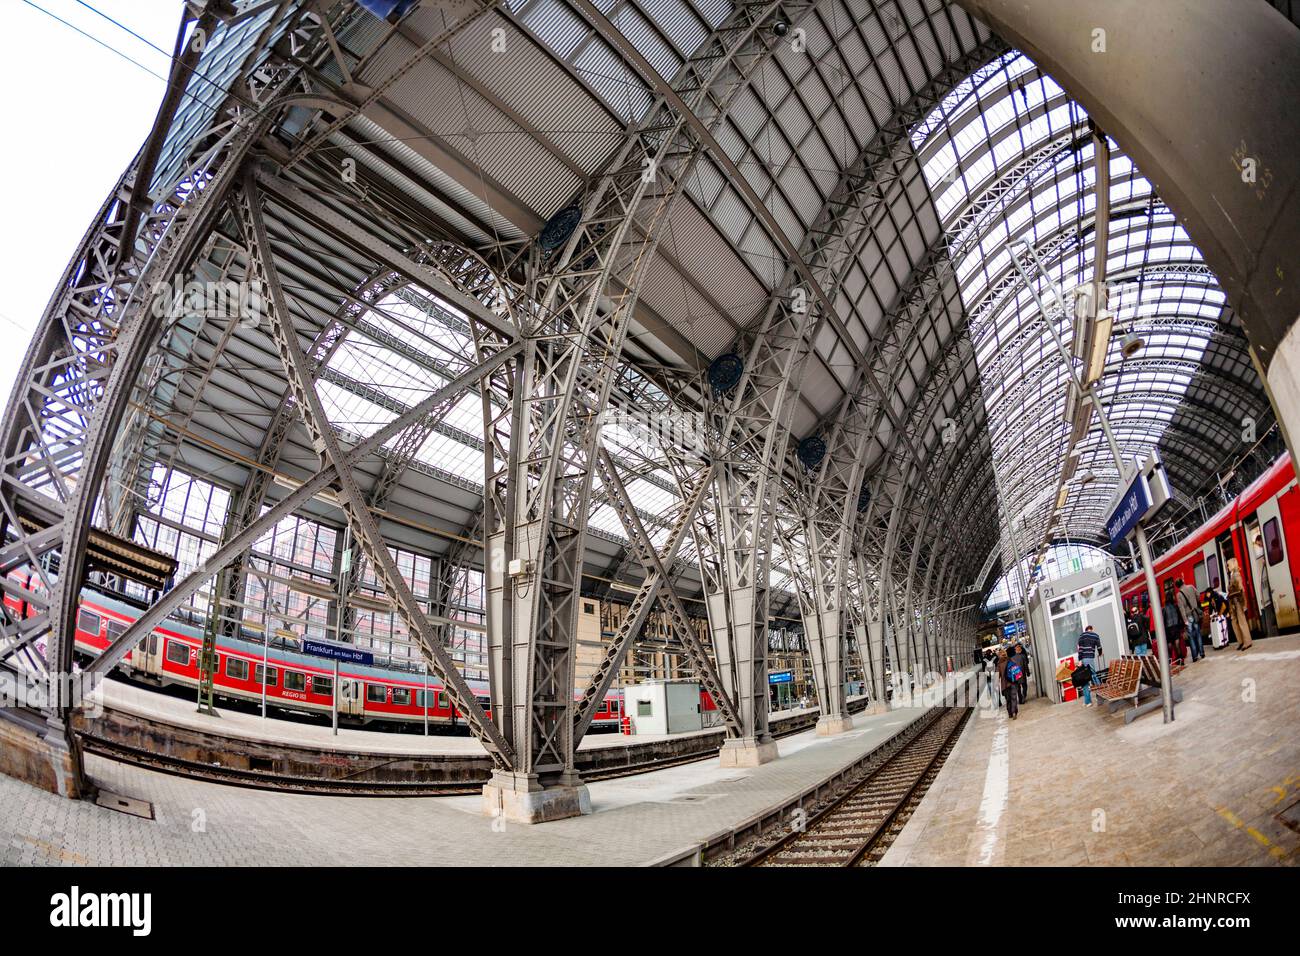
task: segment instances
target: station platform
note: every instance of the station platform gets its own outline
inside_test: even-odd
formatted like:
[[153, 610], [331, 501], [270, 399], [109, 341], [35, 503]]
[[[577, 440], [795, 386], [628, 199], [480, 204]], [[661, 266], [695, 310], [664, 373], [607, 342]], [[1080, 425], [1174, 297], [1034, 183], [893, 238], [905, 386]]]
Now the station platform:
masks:
[[[487, 757], [487, 753], [478, 740], [467, 733], [453, 734], [435, 726], [427, 736], [419, 731], [396, 733], [341, 726], [336, 736], [329, 726], [248, 713], [218, 704], [219, 718], [198, 713], [193, 699], [177, 697], [151, 688], [109, 679], [101, 685], [103, 707], [142, 718], [216, 735], [268, 743], [281, 743], [350, 753], [439, 755]], [[579, 745], [579, 750], [627, 746], [628, 742], [649, 743], [716, 733], [716, 727], [668, 735], [637, 734], [630, 736], [607, 731], [587, 733]], [[776, 722], [792, 717], [816, 713], [816, 708], [796, 708], [772, 713], [769, 720]], [[861, 697], [849, 697], [849, 703], [855, 703]]]
[[1300, 635], [1258, 640], [1249, 651], [1207, 650], [1207, 657], [1186, 668], [1173, 684], [1184, 693], [1172, 723], [1165, 724], [1158, 709], [1125, 726], [1122, 715], [1076, 702], [1057, 704], [1031, 696], [1013, 723], [1003, 710], [979, 709], [911, 819], [881, 861], [881, 866], [1242, 866], [1297, 866], [1300, 854]]
[[752, 769], [721, 769], [716, 758], [621, 778], [589, 783], [592, 814], [531, 827], [483, 817], [481, 795], [395, 798], [322, 796], [248, 789], [166, 774], [89, 755], [87, 772], [103, 789], [151, 803], [155, 819], [150, 820], [48, 793], [0, 776], [0, 864], [89, 865], [548, 865], [644, 865], [658, 862], [787, 800], [854, 763], [902, 731], [928, 711], [920, 705], [875, 715], [857, 714], [851, 731], [832, 737], [818, 737], [812, 729], [778, 740], [780, 759]]

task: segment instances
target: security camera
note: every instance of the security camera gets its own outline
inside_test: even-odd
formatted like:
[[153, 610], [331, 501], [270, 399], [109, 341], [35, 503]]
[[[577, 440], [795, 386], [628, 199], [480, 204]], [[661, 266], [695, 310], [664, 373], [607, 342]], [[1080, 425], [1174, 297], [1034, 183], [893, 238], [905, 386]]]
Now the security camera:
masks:
[[779, 37], [785, 36], [789, 28], [788, 22], [781, 20], [777, 20], [773, 22], [771, 29], [773, 33]]

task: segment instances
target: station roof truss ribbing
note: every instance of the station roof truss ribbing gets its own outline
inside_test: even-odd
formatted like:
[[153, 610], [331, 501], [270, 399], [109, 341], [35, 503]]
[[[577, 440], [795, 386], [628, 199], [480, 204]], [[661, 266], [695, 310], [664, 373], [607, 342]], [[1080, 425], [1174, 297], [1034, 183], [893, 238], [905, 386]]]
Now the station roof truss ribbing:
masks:
[[[832, 0], [734, 5], [724, 0], [523, 0], [420, 5], [392, 25], [352, 3], [240, 2], [182, 77], [174, 113], [145, 151], [155, 215], [180, 182], [197, 207], [215, 174], [194, 171], [252, 129], [235, 199], [212, 216], [186, 272], [210, 285], [261, 273], [278, 275], [282, 299], [271, 310], [294, 327], [329, 434], [315, 435], [300, 421], [277, 324], [224, 310], [180, 309], [161, 325], [116, 433], [95, 522], [121, 533], [158, 505], [160, 466], [205, 478], [231, 491], [230, 530], [322, 478], [321, 444], [357, 446], [474, 370], [478, 328], [518, 345], [525, 324], [504, 292], [490, 307], [449, 280], [449, 270], [495, 276], [497, 288], [517, 288], [545, 229], [660, 132], [643, 125], [667, 109], [683, 119], [700, 148], [636, 269], [635, 308], [615, 362], [602, 442], [653, 547], [665, 546], [684, 501], [682, 462], [701, 468], [732, 453], [711, 429], [722, 413], [705, 375], [720, 355], [788, 355], [793, 344], [765, 331], [798, 292], [816, 312], [765, 468], [780, 490], [770, 590], [774, 614], [795, 615], [827, 513], [848, 524], [855, 603], [897, 623], [975, 606], [962, 596], [1014, 562], [1001, 514], [1039, 536], [1063, 465], [1065, 373], [1009, 260], [1008, 242], [1028, 235], [1066, 288], [1090, 275], [1091, 155], [1087, 118], [1049, 79], [961, 9], [941, 0]], [[1263, 421], [1268, 407], [1245, 353], [1243, 332], [1197, 252], [1147, 183], [1112, 144], [1110, 271], [1118, 323], [1147, 339], [1136, 359], [1111, 358], [1102, 386], [1122, 446], [1134, 453], [1159, 443], [1175, 486], [1198, 486], [1228, 454], [1243, 414]], [[382, 453], [346, 463], [388, 543], [469, 563], [480, 561], [485, 445], [510, 442], [509, 401], [490, 387], [459, 392], [386, 441]], [[647, 574], [630, 545], [617, 494], [596, 471], [582, 554], [586, 574], [635, 584]], [[694, 56], [749, 15], [759, 25], [725, 96], [684, 101]], [[1061, 533], [1095, 541], [1115, 477], [1097, 433], [1088, 435], [1080, 463], [1100, 478], [1070, 497]], [[26, 460], [32, 491], [51, 499], [78, 495], [75, 450]], [[695, 535], [687, 535], [668, 570], [685, 596], [705, 587]], [[339, 526], [339, 498], [323, 490], [296, 510]], [[689, 433], [687, 454], [641, 433], [667, 422]], [[810, 436], [826, 441], [825, 463], [806, 467], [795, 451]], [[613, 268], [600, 311], [628, 291]], [[279, 82], [293, 90], [267, 108], [255, 95]], [[228, 105], [244, 98], [247, 124], [226, 126]], [[58, 440], [75, 447], [78, 423]]]
[[[1052, 516], [1072, 427], [1066, 411], [1069, 377], [1032, 294], [1014, 268], [1011, 246], [1025, 238], [1033, 244], [1053, 280], [1066, 292], [1093, 281], [1095, 206], [1094, 146], [1086, 113], [1025, 56], [1013, 50], [965, 80], [912, 135], [952, 248], [980, 370], [994, 459], [1003, 490], [1002, 509], [1013, 523], [1024, 550], [1054, 538], [1105, 542], [1103, 523], [1117, 490], [1118, 474], [1097, 417], [1078, 446], [1077, 474], [1089, 469], [1097, 480], [1071, 489], [1063, 511]], [[1202, 257], [1153, 188], [1111, 140], [1110, 149], [1110, 220], [1107, 278], [1116, 330], [1137, 332], [1146, 345], [1132, 358], [1122, 356], [1118, 332], [1112, 339], [1099, 389], [1122, 453], [1132, 457], [1159, 447], [1178, 500], [1235, 460], [1246, 419], [1260, 424], [1271, 418], [1270, 406], [1252, 366], [1241, 326]], [[1052, 307], [1052, 319], [1068, 348], [1073, 340], [1073, 318]], [[1014, 543], [1005, 534], [1000, 545], [1005, 567], [1013, 563]], [[1055, 302], [1045, 282], [1037, 290], [1051, 308]]]
[[[335, 25], [335, 37], [353, 78], [387, 90], [381, 100], [339, 126], [295, 107], [281, 125], [294, 179], [308, 188], [353, 159], [369, 205], [394, 216], [373, 226], [400, 247], [413, 233], [447, 235], [500, 256], [534, 234], [610, 160], [626, 126], [642, 117], [651, 103], [648, 84], [568, 3], [536, 0], [494, 9], [390, 84], [383, 79], [434, 31], [437, 13], [419, 9], [395, 28], [359, 11]], [[964, 13], [943, 3], [819, 4], [800, 20], [812, 57], [781, 47], [745, 84], [716, 140], [794, 245], [805, 244], [848, 172], [869, 148], [888, 148], [862, 171], [876, 183], [875, 195], [858, 196], [851, 248], [830, 278], [847, 343], [831, 333], [819, 340], [790, 431], [797, 438], [825, 427], [849, 394], [857, 358], [897, 315], [892, 312], [917, 268], [942, 256], [942, 238], [924, 181], [903, 136], [884, 137], [902, 107], [922, 112], [938, 102], [933, 79], [956, 64], [981, 63], [999, 46]], [[318, 375], [317, 388], [340, 436], [365, 436], [463, 369], [457, 358], [472, 350], [463, 316], [436, 294], [368, 273], [364, 258], [270, 197], [266, 221], [290, 301], [310, 328], [343, 327]], [[635, 406], [638, 388], [667, 401], [653, 380], [672, 376], [678, 404], [700, 407], [699, 371], [744, 338], [782, 281], [783, 254], [719, 163], [706, 156], [693, 175], [640, 290], [637, 319], [624, 350], [625, 407]], [[173, 375], [160, 376], [146, 405], [156, 424], [182, 410], [187, 436], [155, 425], [146, 456], [238, 487], [247, 481], [246, 461], [266, 458], [259, 444], [283, 396], [274, 344], [264, 331], [190, 317], [173, 331]], [[482, 428], [477, 396], [468, 393], [429, 432], [379, 512], [394, 541], [430, 548], [429, 526], [456, 536], [472, 528], [482, 477]], [[970, 406], [958, 432], [944, 427], [975, 384], [972, 365], [956, 358], [965, 317], [951, 281], [922, 303], [888, 387], [901, 413], [932, 415], [925, 448], [982, 441], [982, 412]], [[728, 11], [725, 4], [654, 6], [624, 3], [603, 11], [667, 77]], [[653, 446], [606, 424], [618, 456], [637, 475], [628, 486], [656, 546], [662, 544], [679, 490]], [[590, 518], [589, 566], [596, 574], [636, 568], [620, 547], [627, 537], [598, 486]], [[315, 468], [307, 433], [294, 422], [275, 457], [281, 491]], [[202, 266], [211, 278], [241, 274], [245, 262], [238, 238], [227, 225]], [[902, 481], [882, 465], [898, 451], [892, 423], [883, 419], [865, 454], [885, 485]], [[791, 571], [779, 548], [771, 586], [778, 615], [795, 610]], [[952, 376], [923, 410], [918, 400], [935, 373]], [[689, 537], [678, 556], [689, 578], [695, 557]], [[326, 55], [320, 73], [342, 80], [340, 63]], [[504, 30], [504, 56], [492, 52], [494, 30]], [[307, 510], [326, 519], [333, 508], [317, 500]], [[362, 485], [379, 479], [372, 462]], [[792, 482], [800, 469], [783, 462]]]

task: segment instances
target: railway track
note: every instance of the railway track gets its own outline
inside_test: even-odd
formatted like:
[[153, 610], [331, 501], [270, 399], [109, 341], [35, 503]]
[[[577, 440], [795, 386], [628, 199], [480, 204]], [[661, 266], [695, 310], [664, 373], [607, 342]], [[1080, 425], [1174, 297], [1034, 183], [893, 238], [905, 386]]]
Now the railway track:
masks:
[[749, 855], [736, 861], [736, 865], [751, 866], [841, 867], [875, 865], [917, 806], [956, 742], [971, 712], [970, 708], [944, 708], [936, 712], [925, 727], [904, 746], [859, 779], [850, 783], [800, 827], [795, 827], [771, 843], [754, 848]]

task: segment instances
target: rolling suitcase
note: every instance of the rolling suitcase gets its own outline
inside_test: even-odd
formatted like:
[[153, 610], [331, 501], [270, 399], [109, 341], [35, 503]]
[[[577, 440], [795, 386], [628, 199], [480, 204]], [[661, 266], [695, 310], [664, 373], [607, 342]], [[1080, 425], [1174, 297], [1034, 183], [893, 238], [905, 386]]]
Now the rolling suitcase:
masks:
[[1229, 631], [1227, 619], [1220, 615], [1214, 615], [1211, 626], [1214, 649], [1221, 649], [1227, 646], [1229, 639], [1228, 633]]

